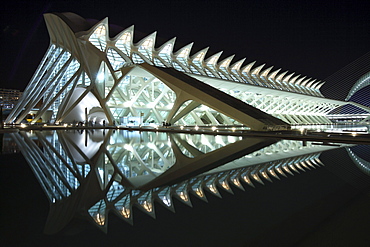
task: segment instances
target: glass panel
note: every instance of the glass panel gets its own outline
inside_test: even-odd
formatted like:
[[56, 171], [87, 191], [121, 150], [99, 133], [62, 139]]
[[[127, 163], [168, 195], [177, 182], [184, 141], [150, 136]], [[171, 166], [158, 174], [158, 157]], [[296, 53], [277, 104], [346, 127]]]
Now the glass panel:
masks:
[[99, 25], [101, 26], [98, 26], [90, 37], [89, 40], [92, 44], [100, 50], [103, 51], [105, 51], [106, 45], [106, 29], [104, 25]]

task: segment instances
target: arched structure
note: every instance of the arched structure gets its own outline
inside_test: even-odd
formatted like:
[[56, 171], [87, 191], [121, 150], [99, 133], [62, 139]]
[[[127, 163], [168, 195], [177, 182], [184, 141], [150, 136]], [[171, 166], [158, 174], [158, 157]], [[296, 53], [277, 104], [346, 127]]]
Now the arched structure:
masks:
[[[126, 123], [128, 118], [137, 118], [139, 123], [158, 123], [167, 122], [180, 125], [201, 125], [242, 124], [255, 130], [278, 129], [287, 129], [292, 124], [319, 124], [332, 123], [326, 115], [334, 109], [348, 103], [335, 100], [325, 99], [318, 89], [325, 83], [307, 77], [261, 65], [255, 66], [256, 62], [243, 65], [245, 59], [233, 62], [233, 55], [219, 61], [222, 52], [206, 57], [208, 47], [191, 55], [192, 42], [177, 51], [173, 51], [175, 39], [171, 39], [160, 46], [155, 48], [156, 31], [134, 44], [134, 27], [130, 27], [111, 38], [109, 34], [109, 27], [107, 18], [93, 25], [78, 15], [71, 13], [44, 14], [50, 37], [50, 46], [33, 77], [29, 83], [21, 99], [6, 120], [6, 123], [20, 123], [31, 111], [36, 112], [31, 123], [39, 121], [63, 122], [88, 121], [115, 124]], [[92, 99], [93, 105], [86, 98]]]
[[358, 148], [369, 151], [369, 147], [364, 145], [365, 146], [359, 146], [354, 148], [352, 147], [346, 147], [346, 149], [350, 157], [356, 166], [362, 171], [366, 174], [370, 176], [370, 162], [369, 160], [359, 156], [356, 152], [356, 150], [352, 150]]
[[370, 72], [368, 72], [359, 79], [353, 86], [348, 94], [346, 98], [346, 101], [349, 101], [352, 96], [357, 92], [362, 89], [370, 85]]
[[[370, 72], [368, 72], [359, 79], [351, 89], [349, 93], [346, 98], [346, 101], [350, 101], [352, 97], [356, 93], [362, 89], [363, 89], [370, 86]], [[364, 114], [363, 119], [360, 121], [363, 123], [368, 122], [366, 121], [370, 122], [370, 115], [368, 111], [367, 114]], [[370, 105], [370, 101], [368, 96], [367, 98], [367, 106], [369, 106]], [[358, 106], [365, 111], [369, 108], [363, 109], [363, 105]]]

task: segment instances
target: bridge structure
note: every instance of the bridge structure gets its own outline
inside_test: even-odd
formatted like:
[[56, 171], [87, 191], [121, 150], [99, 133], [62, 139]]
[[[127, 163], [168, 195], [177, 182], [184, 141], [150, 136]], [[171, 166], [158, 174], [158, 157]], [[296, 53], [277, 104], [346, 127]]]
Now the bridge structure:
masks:
[[94, 24], [73, 13], [49, 13], [44, 15], [50, 38], [50, 45], [44, 57], [18, 103], [5, 121], [6, 124], [20, 123], [31, 115], [30, 122], [72, 123], [81, 122], [92, 125], [143, 124], [201, 125], [243, 125], [253, 130], [276, 130], [289, 129], [291, 125], [308, 124], [329, 124], [333, 122], [326, 115], [341, 106], [351, 104], [369, 113], [370, 108], [351, 102], [326, 99], [319, 90], [324, 82], [294, 73], [260, 65], [255, 62], [244, 64], [245, 60], [233, 61], [234, 55], [227, 57], [219, 62], [222, 51], [206, 57], [208, 48], [191, 53], [193, 42], [174, 52], [175, 37], [156, 48], [156, 31], [134, 44], [134, 26], [129, 27], [113, 37], [109, 35], [108, 17]]

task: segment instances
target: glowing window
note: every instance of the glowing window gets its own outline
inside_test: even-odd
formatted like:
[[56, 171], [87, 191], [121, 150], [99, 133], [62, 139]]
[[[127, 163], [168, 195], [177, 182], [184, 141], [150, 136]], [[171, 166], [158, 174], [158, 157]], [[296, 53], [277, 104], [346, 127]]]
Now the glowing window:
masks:
[[184, 70], [185, 69], [181, 67], [178, 63], [174, 62], [172, 64], [175, 69], [183, 72], [187, 72]]
[[225, 80], [229, 80], [228, 79], [222, 72], [219, 72], [220, 77]]
[[190, 54], [190, 49], [188, 48], [184, 49], [179, 53], [181, 54], [177, 55], [176, 59], [182, 64], [186, 66], [188, 65], [187, 59], [188, 57], [189, 52]]
[[219, 57], [220, 56], [216, 56], [212, 57], [208, 62], [207, 65], [213, 65], [214, 66], [217, 61]]
[[155, 66], [162, 67], [166, 67], [160, 59], [156, 58], [154, 58], [154, 62]]
[[104, 25], [101, 25], [95, 29], [94, 33], [90, 36], [89, 40], [93, 45], [99, 49], [99, 50], [104, 51], [106, 47], [106, 29]]
[[118, 52], [111, 48], [109, 48], [107, 52], [107, 56], [109, 61], [111, 64], [114, 70], [116, 70], [122, 67], [123, 67], [126, 62], [118, 53]]
[[200, 53], [194, 58], [192, 62], [194, 62], [192, 63], [198, 67], [198, 68], [202, 69], [203, 67], [202, 62], [204, 58], [205, 54], [205, 52], [202, 52]]
[[204, 69], [207, 75], [211, 77], [215, 77], [215, 75], [208, 69], [206, 68]]
[[152, 60], [152, 56], [153, 42], [154, 44], [153, 39], [148, 39], [146, 40], [139, 46], [138, 51], [143, 55], [150, 60]]
[[131, 50], [131, 42], [132, 38], [131, 37], [131, 33], [127, 32], [123, 34], [116, 43], [116, 47], [122, 51], [125, 55], [130, 56]]
[[145, 62], [143, 58], [137, 54], [135, 53], [133, 53], [132, 58], [133, 62], [136, 64], [140, 64]]
[[201, 74], [194, 66], [190, 65], [190, 70], [195, 74], [201, 75], [199, 74]]
[[169, 64], [171, 63], [171, 53], [173, 44], [172, 46], [172, 44], [168, 44], [159, 52], [158, 56], [162, 59]]

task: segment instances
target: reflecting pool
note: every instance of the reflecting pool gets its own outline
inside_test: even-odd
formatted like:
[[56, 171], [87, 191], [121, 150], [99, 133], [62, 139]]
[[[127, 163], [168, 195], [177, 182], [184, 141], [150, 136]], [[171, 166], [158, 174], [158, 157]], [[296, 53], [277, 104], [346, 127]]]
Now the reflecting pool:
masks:
[[[229, 203], [230, 222], [245, 227], [234, 216], [239, 215], [241, 221], [249, 220], [251, 228], [258, 221], [264, 221], [270, 230], [274, 224], [265, 218], [266, 213], [272, 219], [286, 220], [281, 214], [288, 215], [308, 207], [312, 203], [333, 193], [329, 188], [333, 188], [337, 193], [339, 181], [350, 187], [354, 187], [357, 194], [368, 190], [370, 170], [369, 159], [370, 150], [368, 145], [358, 145], [340, 144], [322, 145], [318, 143], [264, 138], [214, 135], [98, 129], [92, 130], [23, 131], [7, 134], [9, 147], [14, 142], [21, 151], [50, 204], [49, 212], [44, 224], [44, 234], [60, 234], [68, 232], [70, 228], [80, 229], [83, 221], [107, 234], [118, 231], [108, 224], [109, 219], [122, 222], [128, 226], [122, 226], [132, 231], [144, 221], [160, 228], [171, 218], [163, 209], [173, 212], [179, 208], [198, 205], [200, 201], [209, 202], [203, 214], [209, 216], [212, 206], [219, 210]], [[221, 218], [226, 212], [220, 212], [210, 217], [220, 226], [232, 224]], [[284, 211], [278, 202], [290, 194], [289, 210]], [[255, 209], [254, 217], [244, 218], [243, 213]], [[194, 209], [194, 224], [198, 224], [200, 212]], [[341, 203], [354, 192], [344, 191]], [[263, 203], [267, 200], [273, 200], [257, 209], [252, 205]], [[224, 198], [222, 203], [218, 202], [213, 206], [211, 202], [220, 198]], [[184, 224], [183, 220], [174, 221], [172, 225]], [[305, 201], [303, 207], [294, 199]], [[244, 203], [251, 194], [253, 195], [248, 204]], [[345, 155], [346, 161], [335, 159]], [[157, 218], [154, 222], [149, 221], [150, 217]], [[149, 217], [143, 220], [142, 212]], [[143, 239], [138, 239], [137, 244], [143, 243]], [[299, 192], [299, 186], [305, 187]], [[306, 186], [312, 186], [311, 192]], [[193, 217], [190, 210], [188, 217]], [[303, 184], [298, 183], [302, 177]], [[214, 223], [209, 222], [210, 229]], [[228, 197], [235, 194], [232, 200]]]

